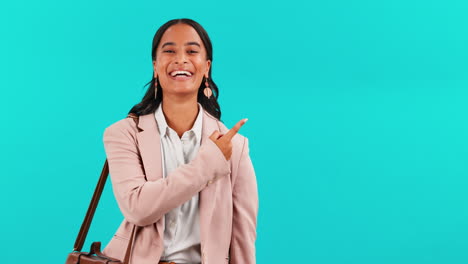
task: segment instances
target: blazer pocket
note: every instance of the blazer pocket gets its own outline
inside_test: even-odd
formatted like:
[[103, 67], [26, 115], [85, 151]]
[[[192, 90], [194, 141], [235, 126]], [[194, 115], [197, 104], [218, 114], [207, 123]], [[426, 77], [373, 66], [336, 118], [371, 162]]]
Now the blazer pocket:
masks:
[[128, 238], [121, 234], [116, 234], [118, 233], [114, 234], [114, 237], [121, 240], [129, 241], [130, 238]]
[[110, 257], [118, 259], [122, 261], [124, 257], [126, 252], [126, 248], [128, 245], [129, 239], [124, 237], [119, 234], [114, 234], [113, 238], [111, 240], [102, 252], [106, 255]]

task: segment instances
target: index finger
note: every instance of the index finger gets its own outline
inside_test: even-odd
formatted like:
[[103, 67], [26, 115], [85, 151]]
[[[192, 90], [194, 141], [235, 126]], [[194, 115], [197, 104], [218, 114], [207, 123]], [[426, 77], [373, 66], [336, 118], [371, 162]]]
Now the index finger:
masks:
[[243, 124], [244, 125], [247, 121], [248, 119], [246, 118], [241, 120], [238, 123], [228, 131], [223, 137], [230, 141], [239, 130]]

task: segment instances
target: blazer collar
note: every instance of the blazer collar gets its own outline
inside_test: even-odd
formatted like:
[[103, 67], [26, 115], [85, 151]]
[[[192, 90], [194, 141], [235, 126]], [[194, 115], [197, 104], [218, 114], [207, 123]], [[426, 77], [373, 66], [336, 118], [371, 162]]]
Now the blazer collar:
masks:
[[[160, 136], [164, 136], [167, 135], [169, 126], [168, 125], [166, 121], [162, 107], [161, 103], [156, 110], [155, 113], [155, 117], [158, 129]], [[199, 110], [195, 121], [192, 128], [189, 130], [194, 133], [196, 138], [196, 142], [199, 143], [201, 140], [202, 127], [203, 111], [204, 113], [203, 108], [201, 104], [197, 102], [198, 106], [198, 110]]]
[[[148, 180], [156, 180], [162, 177], [162, 167], [160, 135], [154, 113], [153, 111], [152, 113], [140, 116], [138, 125], [139, 131], [137, 135], [138, 143], [141, 156], [146, 175]], [[225, 132], [223, 128], [219, 123], [220, 122], [203, 108], [202, 131], [202, 135], [200, 144], [202, 145], [207, 141], [215, 129], [223, 133]]]

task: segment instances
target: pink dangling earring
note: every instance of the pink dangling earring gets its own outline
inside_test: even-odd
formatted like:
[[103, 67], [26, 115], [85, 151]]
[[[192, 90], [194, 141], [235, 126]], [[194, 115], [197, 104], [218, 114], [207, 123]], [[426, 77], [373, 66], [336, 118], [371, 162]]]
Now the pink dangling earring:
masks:
[[158, 86], [157, 88], [158, 85], [156, 77], [155, 80], [155, 100], [157, 96], [157, 94]]
[[212, 95], [212, 91], [210, 87], [209, 86], [208, 82], [208, 78], [206, 78], [205, 85], [206, 87], [204, 89], [204, 93], [207, 98], [210, 99], [211, 95]]

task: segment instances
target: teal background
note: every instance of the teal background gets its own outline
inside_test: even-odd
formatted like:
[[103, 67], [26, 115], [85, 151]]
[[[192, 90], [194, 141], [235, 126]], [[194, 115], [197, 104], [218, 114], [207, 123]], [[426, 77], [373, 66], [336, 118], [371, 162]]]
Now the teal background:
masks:
[[[434, 263], [468, 263], [467, 131], [468, 65], [468, 5], [466, 1], [405, 1], [401, 0], [369, 1], [237, 1], [233, 2], [207, 1], [40, 1], [9, 1], [0, 3], [0, 84], [1, 136], [1, 221], [0, 237], [3, 263], [26, 263], [33, 257], [36, 263], [63, 263], [71, 250], [105, 159], [102, 137], [105, 128], [123, 117], [142, 97], [152, 73], [150, 54], [152, 38], [157, 28], [170, 19], [188, 17], [198, 21], [208, 31], [214, 46], [213, 77], [219, 88], [223, 122], [229, 127], [245, 116], [250, 120], [239, 132], [250, 139], [251, 154], [258, 180], [260, 207], [258, 219], [257, 263], [282, 263], [287, 262], [332, 264], [339, 263], [379, 264]], [[84, 248], [88, 251], [91, 240], [107, 243], [122, 219], [108, 182]]]

